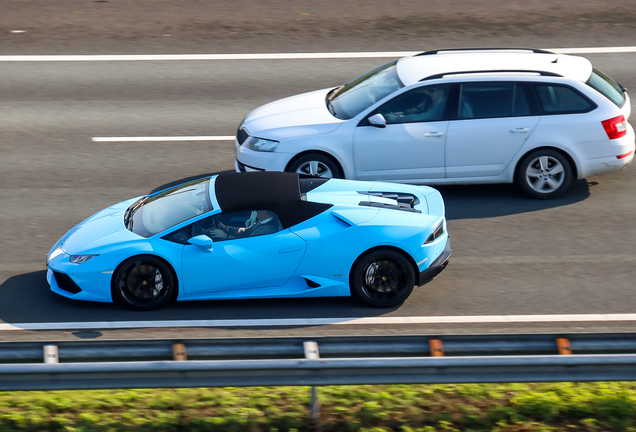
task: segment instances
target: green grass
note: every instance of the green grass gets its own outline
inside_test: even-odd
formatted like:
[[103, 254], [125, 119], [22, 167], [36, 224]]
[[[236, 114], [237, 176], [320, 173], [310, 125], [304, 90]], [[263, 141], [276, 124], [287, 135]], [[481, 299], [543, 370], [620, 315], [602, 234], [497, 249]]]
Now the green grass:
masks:
[[590, 384], [556, 383], [557, 384], [455, 385], [336, 386], [320, 388], [320, 421], [312, 422], [308, 408], [310, 393], [307, 387], [171, 389], [143, 390], [27, 392], [0, 392], [0, 431], [193, 431], [248, 432], [270, 431], [375, 432], [491, 431], [506, 432], [545, 431], [593, 431], [636, 431], [636, 383], [596, 383]]

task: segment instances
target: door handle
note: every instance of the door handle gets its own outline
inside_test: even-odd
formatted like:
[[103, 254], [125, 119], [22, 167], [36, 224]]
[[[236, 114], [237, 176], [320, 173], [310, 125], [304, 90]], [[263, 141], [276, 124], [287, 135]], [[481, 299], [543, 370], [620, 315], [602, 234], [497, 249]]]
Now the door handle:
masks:
[[279, 252], [281, 254], [285, 253], [289, 253], [293, 252], [300, 251], [300, 247], [298, 247], [294, 248], [280, 249]]
[[444, 135], [444, 132], [438, 131], [431, 131], [433, 132], [428, 132], [424, 133], [424, 136], [427, 137], [440, 137]]
[[514, 128], [509, 131], [512, 133], [526, 133], [530, 131], [530, 128], [525, 127], [522, 127], [518, 128]]

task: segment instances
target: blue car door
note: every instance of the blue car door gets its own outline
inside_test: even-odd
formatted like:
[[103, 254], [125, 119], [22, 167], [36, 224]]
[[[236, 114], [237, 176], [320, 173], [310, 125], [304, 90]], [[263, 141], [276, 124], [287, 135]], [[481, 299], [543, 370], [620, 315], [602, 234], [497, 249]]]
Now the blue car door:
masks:
[[288, 228], [272, 234], [218, 241], [213, 242], [212, 250], [205, 250], [193, 245], [187, 244], [183, 248], [182, 271], [182, 288], [186, 296], [213, 292], [282, 286], [289, 280], [301, 262], [306, 248], [306, 242], [289, 230]]

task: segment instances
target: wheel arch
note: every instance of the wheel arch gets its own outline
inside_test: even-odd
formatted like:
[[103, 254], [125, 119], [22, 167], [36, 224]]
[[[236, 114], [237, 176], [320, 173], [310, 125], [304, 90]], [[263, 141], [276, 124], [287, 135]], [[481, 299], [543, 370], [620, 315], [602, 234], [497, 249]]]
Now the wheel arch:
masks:
[[337, 157], [330, 153], [324, 150], [317, 150], [306, 150], [294, 156], [287, 164], [284, 171], [288, 171], [290, 166], [296, 162], [299, 158], [312, 154], [316, 154], [324, 156], [328, 158], [337, 165], [344, 178], [346, 178], [346, 173], [343, 165]]
[[[350, 290], [351, 290], [353, 270], [362, 259], [367, 255], [375, 251], [385, 249], [394, 251], [400, 254], [406, 258], [411, 265], [415, 275], [416, 282], [420, 281], [419, 280], [419, 269], [413, 257], [407, 252], [399, 247], [387, 245], [379, 245], [366, 250], [359, 255], [351, 266], [348, 277]], [[354, 294], [351, 292], [352, 296]]]
[[168, 268], [172, 273], [173, 278], [175, 282], [175, 288], [171, 300], [172, 301], [176, 300], [178, 296], [180, 288], [180, 283], [178, 275], [174, 266], [166, 259], [158, 255], [154, 254], [146, 253], [141, 254], [133, 255], [121, 261], [117, 266], [113, 272], [111, 278], [110, 284], [111, 292], [111, 296], [114, 303], [115, 301], [114, 291], [115, 287], [115, 277], [122, 266], [125, 262], [133, 258], [141, 258], [148, 257], [162, 261]]
[[563, 155], [567, 159], [570, 164], [572, 171], [572, 175], [574, 179], [578, 179], [578, 167], [576, 162], [574, 158], [565, 150], [559, 147], [547, 145], [542, 146], [530, 149], [527, 151], [517, 160], [513, 174], [513, 183], [517, 183], [519, 170], [522, 162], [526, 157], [529, 154], [538, 150], [552, 150], [557, 152]]

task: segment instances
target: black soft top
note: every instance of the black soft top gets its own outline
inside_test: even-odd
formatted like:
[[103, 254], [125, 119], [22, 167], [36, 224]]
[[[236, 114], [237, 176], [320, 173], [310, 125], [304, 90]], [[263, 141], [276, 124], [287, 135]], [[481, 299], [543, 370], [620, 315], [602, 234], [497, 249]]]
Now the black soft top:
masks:
[[288, 228], [309, 219], [330, 208], [333, 205], [305, 201], [305, 193], [327, 181], [327, 179], [305, 177], [295, 173], [275, 172], [251, 172], [247, 173], [223, 173], [218, 175], [215, 182], [215, 196], [223, 213], [252, 210], [269, 210], [274, 212], [279, 218], [283, 228]]

